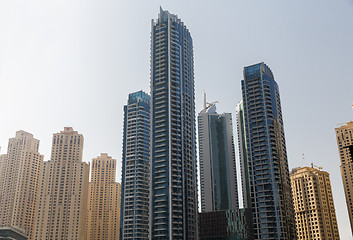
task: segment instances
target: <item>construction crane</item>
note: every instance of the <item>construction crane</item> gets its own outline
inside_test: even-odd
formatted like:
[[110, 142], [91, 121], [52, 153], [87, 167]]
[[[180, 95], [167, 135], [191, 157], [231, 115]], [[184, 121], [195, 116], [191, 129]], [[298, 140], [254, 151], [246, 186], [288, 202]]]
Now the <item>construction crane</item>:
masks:
[[314, 168], [314, 167], [320, 170], [320, 172], [323, 168], [315, 165], [312, 163], [311, 162], [311, 167]]

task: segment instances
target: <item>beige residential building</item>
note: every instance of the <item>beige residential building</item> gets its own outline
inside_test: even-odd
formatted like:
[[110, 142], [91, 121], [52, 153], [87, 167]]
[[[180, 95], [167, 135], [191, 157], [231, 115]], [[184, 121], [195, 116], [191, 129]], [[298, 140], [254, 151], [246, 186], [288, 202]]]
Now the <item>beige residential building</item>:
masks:
[[353, 233], [353, 120], [340, 127], [335, 129], [341, 164], [340, 166], [343, 185], [345, 193], [346, 201], [351, 227], [352, 235]]
[[38, 152], [39, 144], [39, 140], [33, 138], [33, 135], [22, 130], [16, 132], [16, 137], [9, 139], [7, 154], [0, 156], [0, 227], [13, 227], [22, 230], [26, 235], [30, 236], [33, 229], [35, 209], [37, 199], [37, 195], [40, 181], [40, 177], [43, 161], [43, 156]]
[[64, 130], [53, 135], [51, 159], [44, 163], [43, 172], [41, 178], [41, 183], [35, 221], [34, 235], [31, 239], [36, 240], [81, 240], [85, 239], [86, 231], [87, 205], [89, 174], [89, 164], [82, 161], [83, 145], [84, 139], [82, 135], [75, 131], [70, 127], [65, 127]]
[[91, 171], [91, 181], [89, 185], [88, 213], [87, 224], [87, 240], [115, 240], [119, 239], [120, 213], [120, 203], [121, 185], [115, 181], [116, 171], [116, 160], [104, 153], [100, 154], [102, 155], [92, 160]]
[[290, 176], [293, 196], [297, 234], [297, 240], [339, 240], [339, 234], [331, 186], [330, 182], [329, 173], [310, 167], [299, 168], [293, 169]]
[[6, 158], [7, 155], [5, 154], [1, 154], [0, 157], [0, 177], [1, 179], [2, 173], [3, 165], [4, 165]]

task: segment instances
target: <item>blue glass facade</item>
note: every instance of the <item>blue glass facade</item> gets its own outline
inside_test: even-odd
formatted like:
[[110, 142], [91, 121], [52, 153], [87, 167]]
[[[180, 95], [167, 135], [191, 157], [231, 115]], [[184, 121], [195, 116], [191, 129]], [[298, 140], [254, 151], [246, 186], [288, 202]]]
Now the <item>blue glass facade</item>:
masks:
[[158, 20], [152, 21], [151, 42], [151, 158], [150, 211], [150, 239], [197, 239], [197, 187], [195, 121], [194, 86], [193, 45], [189, 31], [181, 20], [175, 15], [161, 9]]
[[261, 63], [244, 68], [244, 80], [241, 81], [243, 101], [243, 112], [241, 121], [243, 125], [239, 128], [244, 130], [242, 138], [246, 144], [246, 149], [242, 149], [245, 156], [242, 166], [243, 175], [243, 186], [247, 187], [245, 197], [250, 196], [249, 200], [245, 202], [247, 208], [252, 208], [254, 233], [255, 239], [296, 239], [293, 205], [292, 200], [284, 133], [279, 90], [278, 86], [269, 67], [263, 63]]
[[150, 138], [150, 98], [148, 94], [141, 91], [129, 94], [128, 103], [124, 107], [124, 120], [123, 143], [122, 170], [121, 212], [120, 221], [120, 239], [133, 239], [137, 240], [147, 239], [149, 227], [149, 185], [150, 163], [150, 152], [149, 148]]

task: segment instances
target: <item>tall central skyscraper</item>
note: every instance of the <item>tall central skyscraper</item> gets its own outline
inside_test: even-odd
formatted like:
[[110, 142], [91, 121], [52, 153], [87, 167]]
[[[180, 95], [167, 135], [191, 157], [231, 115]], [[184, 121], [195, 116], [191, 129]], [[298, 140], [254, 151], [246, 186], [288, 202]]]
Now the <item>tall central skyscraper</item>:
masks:
[[193, 45], [189, 31], [181, 20], [175, 15], [161, 9], [158, 20], [152, 22], [151, 46], [151, 151], [150, 234], [150, 239], [197, 239], [197, 180], [196, 157], [194, 86]]
[[245, 202], [245, 208], [251, 208], [253, 216], [253, 226], [255, 239], [272, 239], [280, 240], [284, 239], [291, 240], [296, 239], [294, 215], [285, 141], [279, 91], [279, 88], [269, 67], [263, 63], [250, 66], [244, 68], [244, 80], [241, 81], [243, 101], [243, 105], [238, 105], [238, 125], [239, 142], [241, 157], [243, 187]]
[[236, 172], [235, 153], [233, 135], [232, 118], [231, 113], [226, 113], [218, 114], [216, 111], [216, 107], [215, 103], [206, 106], [206, 98], [204, 94], [204, 109], [199, 113], [198, 118], [199, 148], [201, 188], [201, 208], [202, 212], [207, 212], [225, 210], [238, 209], [238, 202], [237, 179]]

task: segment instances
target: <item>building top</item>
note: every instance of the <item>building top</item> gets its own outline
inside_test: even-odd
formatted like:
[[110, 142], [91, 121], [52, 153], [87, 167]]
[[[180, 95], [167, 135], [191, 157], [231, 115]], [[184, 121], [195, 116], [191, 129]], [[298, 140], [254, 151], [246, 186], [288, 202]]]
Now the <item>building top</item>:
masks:
[[16, 137], [18, 138], [22, 136], [26, 136], [32, 138], [33, 138], [33, 134], [27, 132], [23, 130], [20, 130], [16, 132]]
[[200, 113], [201, 114], [207, 113], [210, 114], [217, 114], [216, 109], [216, 103], [218, 103], [218, 101], [213, 102], [211, 103], [207, 103], [206, 100], [206, 94], [207, 93], [203, 92], [203, 108]]
[[93, 159], [93, 161], [96, 160], [114, 160], [115, 161], [115, 159], [113, 159], [110, 155], [109, 157], [108, 153], [101, 153], [101, 155], [96, 157], [96, 158]]
[[65, 135], [74, 134], [78, 134], [78, 132], [73, 130], [73, 128], [71, 127], [66, 127], [65, 126], [64, 131], [60, 131], [60, 134], [67, 134]]
[[111, 158], [110, 155], [109, 157], [107, 153], [101, 153], [101, 156], [99, 157], [102, 157], [109, 158], [107, 157]]
[[334, 129], [336, 129], [336, 130], [348, 128], [353, 128], [353, 121], [349, 121], [351, 122], [344, 123], [339, 127]]
[[329, 173], [325, 171], [321, 170], [321, 168], [319, 169], [312, 167], [299, 167], [297, 168], [293, 168], [291, 172], [291, 175], [302, 174], [300, 173], [310, 172], [314, 172], [324, 174], [328, 174], [329, 176]]
[[190, 33], [189, 31], [184, 24], [181, 19], [179, 19], [177, 15], [173, 14], [172, 14], [168, 11], [167, 10], [163, 10], [161, 6], [160, 8], [160, 12], [158, 16], [158, 19], [154, 20], [152, 20], [152, 26], [155, 26], [160, 24], [167, 23], [169, 19], [171, 22], [175, 22], [179, 24], [185, 28], [188, 33]]
[[141, 91], [136, 92], [129, 94], [128, 100], [128, 104], [131, 104], [136, 103], [141, 101], [149, 103], [150, 99], [150, 96], [146, 93], [141, 90]]
[[161, 9], [163, 8], [161, 6], [160, 8], [160, 12], [158, 16], [158, 21], [157, 19], [155, 23], [160, 22], [160, 23], [165, 21], [169, 18], [173, 21], [178, 22], [183, 24], [181, 20], [179, 19], [177, 15], [169, 13], [169, 11]]
[[259, 71], [260, 69], [262, 74], [268, 75], [270, 78], [274, 79], [274, 76], [271, 70], [264, 62], [261, 62], [256, 64], [244, 67], [244, 76], [247, 76], [251, 78], [252, 75], [258, 75], [256, 74], [260, 73]]

